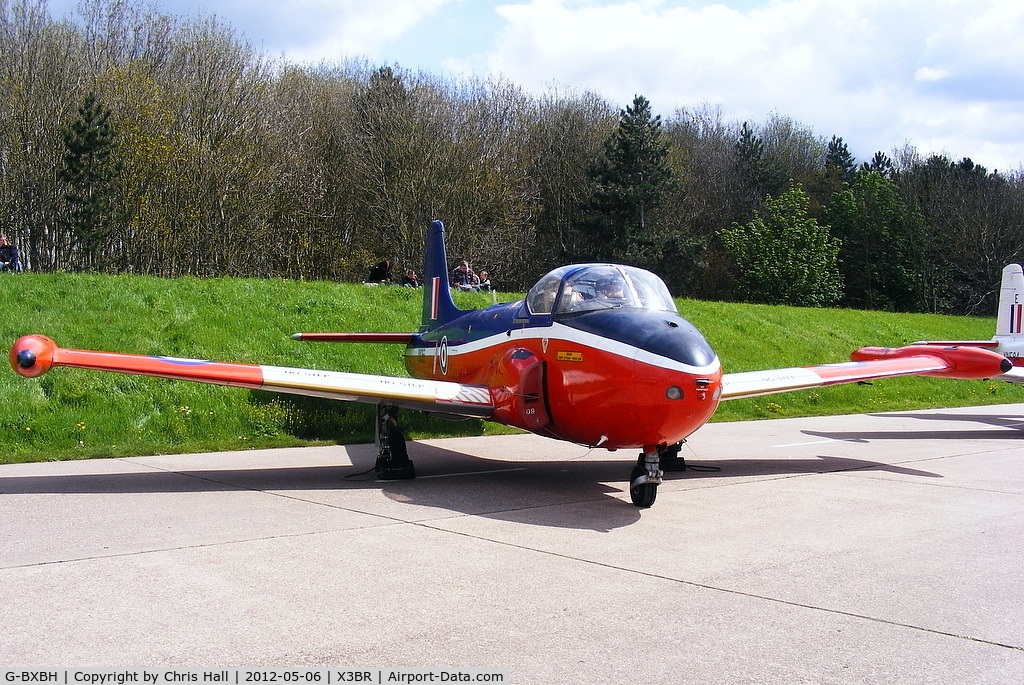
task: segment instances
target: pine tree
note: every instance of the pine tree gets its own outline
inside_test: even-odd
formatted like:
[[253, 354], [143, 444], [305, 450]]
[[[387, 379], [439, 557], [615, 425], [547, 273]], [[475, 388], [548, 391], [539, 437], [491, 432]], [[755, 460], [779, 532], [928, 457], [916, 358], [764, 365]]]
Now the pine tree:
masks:
[[924, 242], [925, 233], [920, 214], [901, 197], [895, 183], [878, 172], [860, 171], [848, 188], [834, 194], [823, 214], [833, 232], [843, 243], [839, 255], [844, 278], [845, 292], [842, 304], [853, 308], [917, 311], [923, 298], [920, 286], [915, 277], [916, 253]]
[[894, 172], [894, 164], [891, 158], [883, 152], [877, 151], [870, 162], [866, 162], [861, 165], [861, 172], [876, 172], [886, 178], [891, 178]]
[[115, 219], [112, 202], [115, 179], [120, 168], [114, 157], [117, 133], [110, 119], [111, 112], [99, 102], [95, 93], [90, 93], [78, 111], [78, 117], [63, 131], [66, 150], [61, 178], [69, 185], [66, 196], [69, 207], [69, 227], [79, 250], [79, 264], [84, 268], [95, 268], [99, 265], [100, 248], [110, 235]]
[[787, 171], [769, 158], [764, 139], [756, 134], [754, 129], [745, 121], [741, 129], [740, 136], [735, 142], [736, 160], [736, 174], [740, 181], [741, 192], [737, 198], [736, 209], [740, 216], [752, 216], [768, 196], [777, 196], [785, 190], [789, 177]]
[[632, 105], [621, 111], [617, 127], [605, 142], [604, 156], [591, 172], [594, 189], [594, 206], [598, 213], [595, 248], [596, 257], [626, 261], [644, 261], [658, 253], [656, 233], [649, 224], [651, 212], [664, 204], [675, 185], [673, 171], [668, 161], [669, 143], [662, 129], [660, 116], [653, 116], [649, 100], [637, 94]]
[[856, 161], [841, 137], [833, 136], [828, 145], [825, 161], [826, 169], [831, 171], [840, 181], [847, 182], [851, 181], [856, 168]]

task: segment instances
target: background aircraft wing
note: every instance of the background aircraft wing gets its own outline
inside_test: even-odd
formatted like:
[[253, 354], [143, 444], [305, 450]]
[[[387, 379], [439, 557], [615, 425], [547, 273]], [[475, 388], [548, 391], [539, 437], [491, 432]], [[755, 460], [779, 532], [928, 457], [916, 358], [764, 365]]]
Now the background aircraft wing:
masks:
[[[1020, 357], [1021, 345], [1013, 339], [1022, 336], [1019, 332], [1008, 335], [1001, 339], [994, 339], [986, 341], [923, 341], [914, 345], [936, 346], [951, 345], [981, 347], [998, 351], [1005, 356], [1012, 357], [1011, 362], [1015, 365], [1007, 372], [993, 377], [993, 379], [1020, 384], [1024, 384], [1024, 366]], [[1012, 304], [1015, 309], [1020, 305]]]
[[168, 378], [376, 404], [380, 403], [431, 412], [485, 418], [493, 412], [493, 404], [488, 387], [450, 382], [286, 367], [216, 362], [202, 360], [89, 351], [59, 348], [48, 337], [35, 335], [20, 338], [11, 349], [10, 360], [14, 370], [25, 377], [35, 377], [47, 372], [53, 365]]
[[998, 376], [995, 376], [994, 379], [1020, 384], [1024, 384], [1024, 367], [1015, 366], [1007, 372]]
[[1013, 368], [1009, 360], [997, 353], [980, 347], [952, 346], [948, 347], [910, 346], [899, 348], [866, 347], [853, 353], [851, 362], [813, 366], [723, 374], [721, 400], [736, 399], [890, 377], [909, 375], [931, 376], [964, 379], [982, 379], [999, 377]]

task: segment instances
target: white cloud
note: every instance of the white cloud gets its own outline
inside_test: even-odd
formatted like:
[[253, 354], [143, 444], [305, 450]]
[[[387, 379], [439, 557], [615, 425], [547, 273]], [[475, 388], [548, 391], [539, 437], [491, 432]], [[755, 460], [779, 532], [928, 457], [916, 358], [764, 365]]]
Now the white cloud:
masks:
[[944, 152], [1005, 170], [1018, 167], [1024, 158], [1019, 125], [1024, 119], [1024, 2], [1007, 0], [780, 0], [740, 10], [716, 4], [622, 1], [596, 2], [533, 0], [502, 5], [497, 9], [506, 24], [482, 63], [462, 62], [463, 69], [501, 73], [512, 81], [541, 92], [555, 82], [598, 92], [622, 107], [642, 92], [661, 113], [706, 102], [720, 105], [727, 116], [760, 120], [773, 111], [790, 116], [824, 136], [842, 135], [859, 158], [867, 159], [876, 151], [900, 147], [909, 139], [922, 153]]
[[[152, 0], [155, 7], [174, 16], [214, 15], [237, 30], [257, 47], [273, 55], [284, 54], [290, 61], [299, 62], [339, 61], [349, 56], [377, 60], [381, 51], [436, 14], [447, 5], [463, 5], [468, 0], [285, 0], [273, 3], [252, 2], [248, 0]], [[48, 0], [51, 16], [60, 18], [75, 14], [78, 0]], [[139, 6], [147, 6], [149, 2], [139, 1]]]
[[915, 73], [915, 81], [932, 82], [944, 80], [950, 75], [949, 71], [945, 69], [925, 66], [918, 69]]
[[347, 57], [361, 57], [375, 59], [385, 47], [393, 43], [416, 26], [433, 15], [443, 6], [458, 0], [375, 0], [369, 3], [362, 0], [292, 0], [285, 3], [252, 6], [246, 3], [249, 10], [239, 10], [239, 19], [234, 20], [249, 36], [262, 36], [269, 39], [277, 49], [287, 54], [290, 60], [299, 62], [338, 61]]

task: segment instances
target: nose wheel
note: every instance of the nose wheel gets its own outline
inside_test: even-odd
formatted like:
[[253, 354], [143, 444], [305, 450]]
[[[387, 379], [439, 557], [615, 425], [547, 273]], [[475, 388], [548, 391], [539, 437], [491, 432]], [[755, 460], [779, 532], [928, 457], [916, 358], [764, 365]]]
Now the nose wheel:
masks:
[[663, 472], [660, 467], [660, 452], [666, 448], [663, 446], [646, 448], [639, 457], [636, 465], [631, 472], [629, 489], [631, 500], [635, 506], [645, 508], [652, 506], [657, 496], [657, 487], [661, 484], [663, 477]]

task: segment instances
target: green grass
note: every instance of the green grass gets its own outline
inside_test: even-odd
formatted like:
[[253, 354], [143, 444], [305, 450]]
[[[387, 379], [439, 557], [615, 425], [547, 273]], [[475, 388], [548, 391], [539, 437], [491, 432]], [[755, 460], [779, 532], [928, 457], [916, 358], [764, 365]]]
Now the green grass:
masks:
[[[4, 348], [25, 333], [43, 333], [64, 347], [397, 375], [405, 375], [400, 346], [295, 342], [288, 337], [296, 331], [410, 331], [418, 328], [422, 293], [405, 289], [319, 282], [237, 279], [162, 279], [149, 277], [53, 274], [0, 277], [6, 305], [0, 335]], [[286, 446], [330, 442], [344, 443], [372, 441], [373, 408], [367, 405], [161, 379], [58, 368], [39, 379], [24, 379], [9, 370], [0, 372], [0, 462], [10, 462]], [[865, 345], [901, 345], [920, 339], [988, 339], [995, 328], [993, 319], [893, 314], [680, 301], [680, 311], [704, 332], [730, 372], [846, 360], [853, 349]], [[1001, 383], [905, 378], [722, 403], [715, 420], [830, 414], [1018, 401], [1020, 388]], [[504, 427], [481, 421], [450, 422], [408, 411], [402, 419], [408, 437], [506, 432]], [[488, 306], [490, 295], [468, 295], [458, 302], [464, 308]]]

